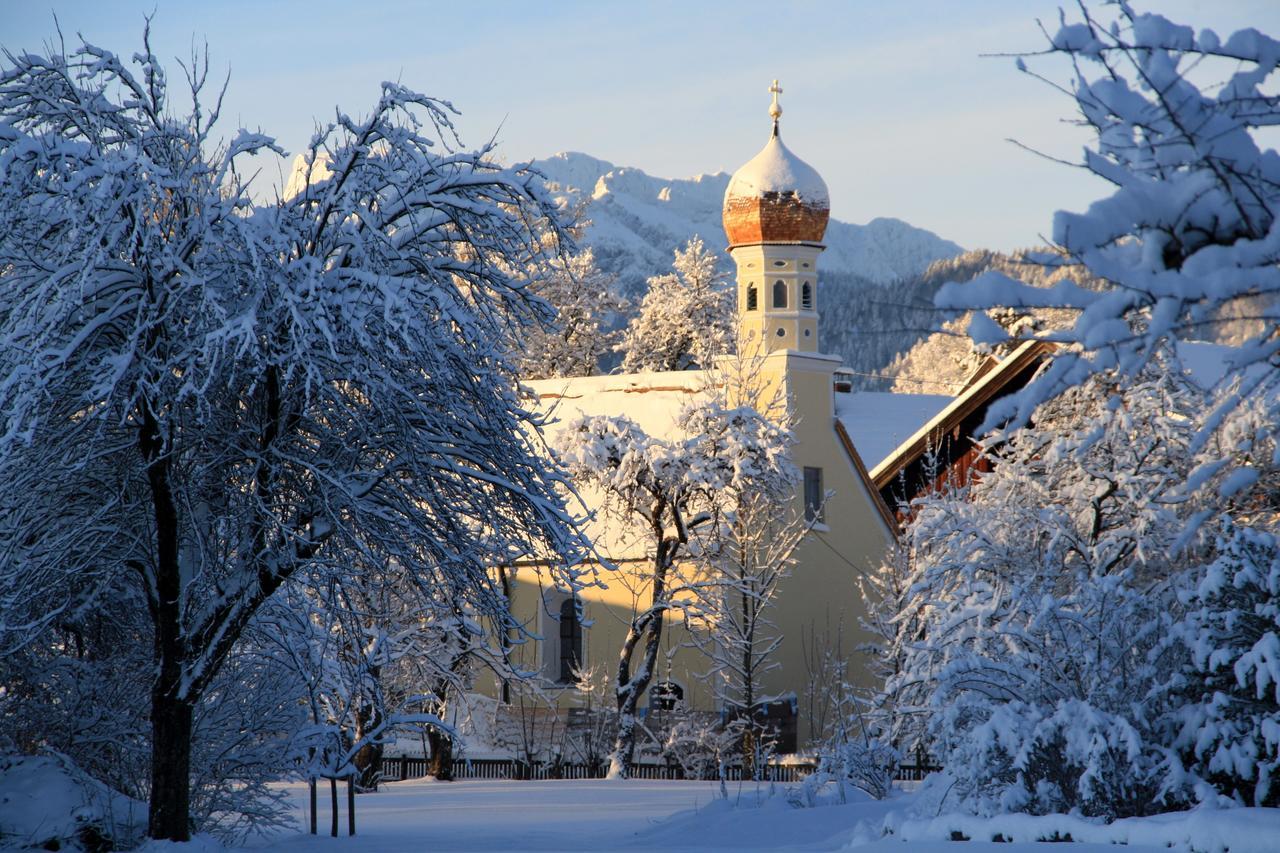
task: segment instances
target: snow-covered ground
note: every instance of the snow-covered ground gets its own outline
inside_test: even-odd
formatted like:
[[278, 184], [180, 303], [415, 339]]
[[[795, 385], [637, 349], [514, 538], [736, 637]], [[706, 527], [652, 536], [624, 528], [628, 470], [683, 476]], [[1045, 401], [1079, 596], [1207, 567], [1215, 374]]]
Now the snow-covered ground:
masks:
[[[378, 793], [357, 797], [357, 838], [346, 838], [345, 794], [340, 790], [340, 839], [343, 849], [386, 853], [415, 850], [590, 850], [635, 849], [638, 836], [652, 831], [673, 814], [703, 809], [717, 797], [717, 787], [705, 782], [631, 781], [617, 784], [598, 780], [526, 782], [473, 780], [450, 783], [418, 781], [385, 784]], [[328, 790], [320, 789], [319, 833], [316, 837], [300, 833], [284, 834], [266, 844], [251, 844], [251, 848], [286, 851], [333, 850], [338, 846], [326, 835], [329, 825]], [[301, 826], [305, 820], [306, 786], [292, 785]]]
[[[339, 796], [339, 838], [329, 838], [329, 790], [319, 788], [318, 836], [305, 834], [307, 789], [303, 784], [284, 785], [294, 802], [298, 827], [253, 840], [240, 853], [339, 853], [395, 853], [415, 851], [712, 851], [719, 850], [858, 851], [862, 853], [1033, 853], [1100, 853], [1122, 843], [1130, 853], [1153, 853], [1170, 850], [1203, 853], [1271, 853], [1280, 848], [1280, 809], [1210, 809], [1102, 824], [1067, 815], [1006, 815], [986, 819], [925, 809], [920, 804], [930, 795], [899, 792], [881, 803], [851, 789], [847, 803], [798, 809], [791, 801], [794, 786], [728, 785], [725, 799], [716, 783], [656, 781], [468, 781], [451, 783], [417, 780], [385, 784], [379, 793], [357, 797], [357, 836], [348, 838], [345, 790]], [[44, 757], [0, 764], [0, 847], [58, 849], [45, 839], [59, 839], [63, 848], [91, 842], [86, 826], [110, 827], [117, 838], [138, 838], [144, 830], [146, 805], [112, 794], [55, 759]], [[223, 847], [207, 836], [187, 846], [149, 841], [139, 853], [221, 853]], [[1074, 838], [1049, 848], [1035, 838]], [[834, 801], [830, 790], [817, 800]], [[973, 839], [960, 844], [951, 838]]]
[[[474, 781], [451, 783], [415, 781], [385, 785], [381, 793], [357, 798], [357, 837], [346, 837], [345, 797], [340, 797], [340, 838], [328, 838], [327, 791], [321, 790], [318, 837], [292, 831], [250, 845], [246, 850], [292, 852], [324, 850], [357, 853], [397, 853], [401, 851], [638, 851], [772, 850], [940, 853], [1085, 853], [1117, 850], [1112, 841], [1131, 840], [1130, 853], [1193, 849], [1207, 853], [1229, 848], [1232, 853], [1265, 853], [1280, 834], [1280, 810], [1249, 809], [1123, 822], [1103, 828], [1074, 818], [1010, 816], [989, 821], [955, 816], [973, 840], [961, 845], [948, 840], [953, 829], [951, 816], [928, 820], [907, 819], [910, 794], [879, 803], [855, 796], [849, 804], [795, 809], [781, 790], [747, 784], [730, 787], [728, 801], [719, 798], [716, 784], [693, 782], [528, 781]], [[997, 832], [1015, 840], [1058, 829], [1074, 832], [1088, 843], [991, 842]], [[292, 785], [300, 822], [305, 818], [306, 787]], [[884, 825], [894, 826], [897, 835], [880, 837]]]

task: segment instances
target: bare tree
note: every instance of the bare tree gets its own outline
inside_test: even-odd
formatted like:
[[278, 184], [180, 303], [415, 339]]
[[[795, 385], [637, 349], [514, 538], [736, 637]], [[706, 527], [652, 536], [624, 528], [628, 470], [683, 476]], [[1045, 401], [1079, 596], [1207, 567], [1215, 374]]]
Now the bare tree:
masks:
[[783, 431], [748, 407], [729, 408], [710, 400], [687, 407], [673, 426], [676, 433], [688, 437], [667, 439], [650, 436], [627, 417], [583, 417], [571, 423], [561, 437], [559, 449], [571, 474], [579, 483], [597, 489], [603, 496], [603, 511], [619, 524], [635, 527], [648, 546], [648, 566], [640, 579], [643, 589], [620, 652], [615, 684], [618, 713], [618, 733], [610, 759], [609, 778], [627, 777], [636, 747], [638, 705], [653, 679], [666, 620], [681, 612], [692, 599], [689, 573], [682, 568], [694, 528], [714, 522], [728, 496], [752, 490], [759, 479], [776, 477], [789, 467]]
[[812, 525], [803, 516], [780, 506], [779, 495], [758, 492], [739, 496], [717, 530], [708, 550], [698, 558], [699, 576], [693, 587], [698, 602], [685, 610], [689, 619], [691, 642], [710, 659], [710, 671], [720, 703], [733, 719], [742, 721], [740, 742], [744, 770], [759, 778], [758, 745], [767, 737], [767, 726], [761, 715], [761, 703], [767, 699], [762, 690], [764, 676], [779, 665], [774, 656], [784, 639], [770, 616], [770, 608], [794, 564], [796, 548]]
[[[708, 657], [718, 699], [737, 730], [744, 770], [757, 779], [762, 768], [759, 747], [768, 734], [761, 712], [763, 677], [779, 665], [773, 656], [784, 640], [771, 618], [771, 606], [795, 562], [795, 551], [812, 526], [819, 514], [797, 511], [793, 505], [798, 477], [793, 465], [781, 465], [724, 494], [714, 507], [714, 521], [701, 527], [693, 560], [695, 575], [689, 586], [696, 602], [685, 610], [692, 644]], [[783, 386], [766, 378], [762, 358], [741, 353], [721, 358], [708, 375], [707, 394], [725, 405], [750, 406], [775, 424], [777, 438], [785, 451], [791, 449], [790, 413]]]

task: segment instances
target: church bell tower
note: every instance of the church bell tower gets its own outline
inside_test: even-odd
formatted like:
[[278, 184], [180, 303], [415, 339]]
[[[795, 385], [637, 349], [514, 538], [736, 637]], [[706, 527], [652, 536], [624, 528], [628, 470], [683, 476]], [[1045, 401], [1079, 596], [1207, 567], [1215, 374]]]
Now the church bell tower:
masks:
[[763, 149], [732, 176], [723, 201], [723, 220], [731, 255], [737, 267], [738, 352], [763, 356], [781, 350], [805, 353], [818, 353], [818, 288], [817, 261], [829, 216], [830, 203], [826, 184], [816, 170], [794, 155], [781, 141], [779, 122], [782, 111], [777, 99], [782, 90], [775, 79], [769, 91], [774, 95], [771, 106], [772, 134]]

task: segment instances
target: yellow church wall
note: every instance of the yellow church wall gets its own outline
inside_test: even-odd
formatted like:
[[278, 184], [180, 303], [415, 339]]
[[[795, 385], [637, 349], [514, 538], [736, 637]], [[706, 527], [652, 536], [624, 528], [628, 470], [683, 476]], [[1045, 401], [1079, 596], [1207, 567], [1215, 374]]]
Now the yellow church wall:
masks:
[[[811, 737], [805, 691], [813, 640], [840, 626], [852, 682], [869, 685], [867, 668], [855, 649], [864, 639], [858, 624], [866, 609], [858, 587], [858, 576], [883, 558], [891, 541], [890, 531], [836, 431], [831, 377], [840, 360], [819, 354], [777, 350], [753, 364], [760, 400], [769, 400], [778, 388], [789, 407], [795, 441], [792, 454], [796, 468], [820, 467], [828, 496], [823, 519], [801, 542], [791, 574], [782, 584], [768, 616], [784, 639], [771, 659], [779, 665], [763, 677], [762, 696], [796, 693], [799, 700], [799, 734], [802, 747]], [[602, 551], [617, 561], [615, 569], [597, 568], [602, 586], [584, 588], [580, 594], [588, 624], [583, 633], [585, 664], [602, 672], [612, 685], [622, 645], [633, 615], [648, 602], [648, 562], [644, 560], [645, 542], [635, 529], [615, 518], [601, 516], [590, 527]], [[647, 409], [639, 416], [647, 430], [663, 434], [661, 418], [671, 419], [696, 388], [706, 387], [707, 376], [686, 372], [679, 377], [654, 373], [639, 384], [636, 377], [598, 377], [561, 384], [553, 395], [563, 423], [580, 411], [612, 408], [616, 414], [628, 414], [629, 403], [644, 399]], [[517, 567], [511, 588], [511, 612], [532, 635], [543, 637], [516, 649], [515, 660], [522, 668], [540, 673], [536, 681], [555, 706], [571, 709], [584, 701], [574, 690], [554, 682], [558, 669], [558, 607], [566, 592], [550, 590], [536, 565]], [[680, 613], [669, 613], [654, 681], [672, 679], [684, 689], [686, 706], [701, 710], [718, 709], [708, 658], [691, 644]], [[790, 512], [803, 514], [803, 483], [798, 486]], [[498, 695], [499, 685], [489, 677], [481, 685], [484, 692]], [[583, 494], [586, 506], [599, 506], [599, 496]], [[628, 389], [616, 400], [607, 399], [609, 389]], [[657, 389], [651, 397], [636, 390], [645, 386]], [[670, 398], [662, 405], [659, 394]]]
[[[858, 623], [867, 611], [858, 587], [858, 576], [884, 558], [892, 541], [891, 531], [836, 432], [832, 375], [840, 360], [809, 353], [777, 352], [764, 359], [777, 375], [785, 376], [795, 439], [792, 456], [795, 466], [821, 468], [824, 490], [830, 493], [823, 510], [824, 521], [813, 528], [797, 549], [795, 565], [776, 596], [771, 617], [784, 641], [773, 657], [780, 665], [766, 676], [766, 690], [775, 694], [794, 690], [801, 695], [800, 743], [812, 737], [802, 689], [810, 672], [805, 645], [814, 636], [822, 638], [826, 629], [843, 629], [843, 648], [849, 663], [848, 676], [855, 684], [870, 685], [869, 669], [855, 648], [867, 639]], [[802, 484], [795, 496], [792, 512], [803, 513]]]
[[[627, 559], [611, 569], [600, 569], [601, 586], [588, 587], [579, 592], [586, 624], [583, 631], [583, 653], [586, 666], [604, 674], [612, 690], [620, 654], [632, 617], [649, 602], [647, 563]], [[569, 685], [556, 682], [558, 671], [558, 605], [567, 596], [561, 591], [550, 590], [536, 566], [517, 567], [511, 586], [510, 605], [513, 617], [532, 635], [528, 642], [514, 649], [511, 660], [520, 668], [537, 673], [529, 686], [541, 690], [551, 705], [563, 709], [581, 706], [585, 700]], [[664, 620], [663, 642], [653, 683], [670, 678], [683, 688], [688, 706], [708, 711], [717, 707], [712, 686], [706, 675], [710, 665], [706, 657], [693, 646], [680, 613], [673, 611]], [[500, 686], [490, 672], [483, 676], [478, 687], [487, 695], [499, 696]], [[643, 655], [643, 640], [633, 659], [638, 663]]]

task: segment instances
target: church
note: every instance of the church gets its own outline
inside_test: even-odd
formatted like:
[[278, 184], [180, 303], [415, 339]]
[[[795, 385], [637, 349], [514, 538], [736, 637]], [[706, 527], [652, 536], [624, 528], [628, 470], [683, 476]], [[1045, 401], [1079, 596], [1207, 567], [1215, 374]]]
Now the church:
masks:
[[[764, 694], [775, 699], [770, 718], [780, 718], [792, 751], [817, 734], [805, 693], [813, 693], [814, 655], [840, 635], [851, 679], [866, 681], [856, 650], [864, 608], [857, 576], [882, 561], [895, 540], [897, 522], [859, 451], [865, 432], [878, 457], [896, 445], [893, 421], [912, 424], [896, 437], [903, 440], [949, 400], [938, 396], [894, 401], [892, 416], [863, 409], [882, 405], [881, 396], [856, 394], [839, 358], [822, 353], [818, 334], [822, 295], [818, 264], [830, 208], [828, 189], [820, 174], [783, 144], [775, 80], [771, 132], [762, 150], [733, 175], [723, 200], [723, 222], [735, 268], [739, 355], [753, 359], [761, 382], [787, 401], [795, 441], [791, 461], [800, 473], [794, 498], [797, 513], [810, 512], [811, 527], [797, 548], [794, 565], [773, 602], [770, 620], [783, 641], [772, 658], [778, 665], [765, 675]], [[648, 564], [645, 539], [599, 517], [587, 529], [596, 546], [617, 570], [601, 572], [604, 587], [583, 589], [577, 602], [568, 591], [550, 586], [536, 564], [517, 565], [506, 580], [513, 614], [538, 640], [519, 646], [517, 666], [536, 673], [544, 690], [563, 709], [581, 701], [572, 687], [575, 667], [596, 668], [611, 678], [631, 617], [641, 603], [644, 572]], [[554, 446], [557, 430], [580, 415], [626, 415], [652, 436], [672, 435], [680, 410], [708, 388], [710, 370], [688, 370], [527, 381], [538, 408], [551, 418], [547, 439]], [[705, 676], [707, 659], [690, 645], [679, 615], [672, 612], [664, 631], [663, 652], [650, 691], [649, 706], [716, 711], [717, 699]]]

